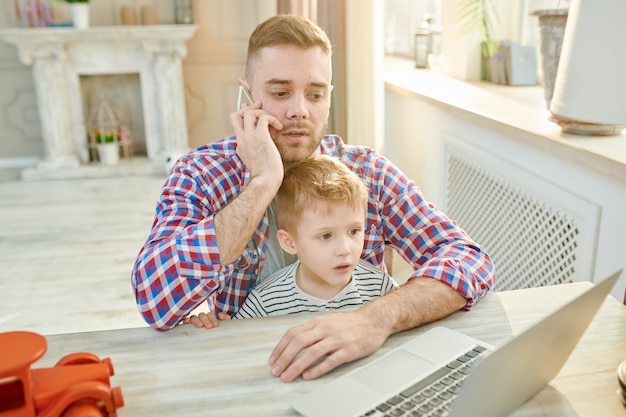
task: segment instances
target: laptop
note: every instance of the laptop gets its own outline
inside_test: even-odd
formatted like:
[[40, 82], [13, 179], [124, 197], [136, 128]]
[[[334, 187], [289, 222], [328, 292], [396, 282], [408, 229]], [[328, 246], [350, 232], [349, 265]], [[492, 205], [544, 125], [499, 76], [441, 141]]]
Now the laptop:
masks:
[[619, 270], [525, 331], [498, 348], [454, 330], [443, 327], [435, 327], [411, 339], [372, 362], [341, 376], [297, 399], [291, 406], [304, 417], [374, 417], [399, 415], [406, 416], [479, 416], [483, 417], [508, 415], [549, 383], [561, 369], [622, 272]]

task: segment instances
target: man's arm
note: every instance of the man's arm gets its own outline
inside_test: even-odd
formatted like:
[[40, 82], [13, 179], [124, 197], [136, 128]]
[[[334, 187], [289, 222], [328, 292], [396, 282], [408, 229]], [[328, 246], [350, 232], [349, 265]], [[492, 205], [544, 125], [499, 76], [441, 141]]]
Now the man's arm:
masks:
[[[320, 316], [287, 331], [271, 354], [269, 364], [273, 375], [279, 377], [286, 383], [300, 376], [305, 380], [317, 378], [340, 365], [369, 355], [379, 349], [389, 336], [395, 333], [423, 325], [443, 318], [457, 311], [465, 306], [467, 300], [445, 283], [431, 278], [414, 278], [395, 290], [376, 300], [366, 304], [356, 311]], [[312, 366], [320, 357], [325, 359]], [[304, 352], [298, 357], [299, 352]]]
[[250, 182], [238, 197], [215, 216], [215, 228], [218, 245], [220, 252], [221, 264], [225, 266], [235, 261], [241, 254], [280, 186], [284, 174], [281, 157], [269, 134], [269, 125], [279, 130], [283, 127], [278, 120], [260, 109], [260, 103], [258, 102], [230, 114], [230, 121], [237, 138], [237, 154], [241, 159], [250, 175]]
[[[213, 312], [216, 292], [222, 290], [232, 270], [231, 264], [240, 257], [282, 181], [283, 170], [281, 158], [270, 136], [268, 127], [283, 128], [277, 120], [260, 109], [258, 104], [230, 114], [237, 141], [236, 153], [241, 160], [237, 169], [227, 160], [223, 162], [207, 159], [200, 162], [189, 158], [188, 164], [175, 167], [163, 190], [151, 233], [134, 266], [132, 281], [139, 310], [149, 324], [158, 329], [165, 330], [176, 326], [188, 313], [208, 299], [208, 308]], [[235, 192], [231, 182], [243, 175], [243, 165], [249, 176], [244, 188]], [[234, 175], [229, 171], [242, 169]]]
[[[136, 260], [132, 278], [137, 306], [147, 323], [158, 330], [166, 330], [174, 327], [196, 307], [207, 301], [207, 313], [215, 314], [218, 292], [224, 290], [232, 274], [236, 272], [233, 262], [238, 258], [258, 226], [265, 210], [263, 203], [269, 191], [260, 181], [251, 180], [242, 188], [210, 194], [205, 191], [214, 184], [223, 184], [226, 180], [220, 181], [223, 177], [218, 173], [204, 173], [206, 179], [199, 179], [198, 173], [199, 169], [184, 160], [179, 167], [175, 167], [163, 191], [157, 210], [156, 219], [149, 237]], [[207, 328], [214, 326], [216, 322], [203, 320]], [[202, 157], [194, 156], [193, 161], [202, 161]]]
[[252, 178], [244, 190], [230, 203], [222, 210], [216, 214], [214, 219], [216, 238], [220, 255], [220, 262], [222, 266], [229, 265], [239, 257], [256, 229], [277, 190], [276, 185], [261, 178]]

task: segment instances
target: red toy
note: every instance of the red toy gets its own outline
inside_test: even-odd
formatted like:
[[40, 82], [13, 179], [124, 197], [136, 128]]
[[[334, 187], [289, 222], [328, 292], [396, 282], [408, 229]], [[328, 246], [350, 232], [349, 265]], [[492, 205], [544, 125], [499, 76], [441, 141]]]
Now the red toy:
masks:
[[117, 417], [116, 409], [125, 405], [120, 387], [110, 388], [110, 377], [115, 373], [110, 358], [101, 359], [90, 353], [82, 352], [66, 355], [52, 368], [30, 369], [31, 365], [43, 356], [47, 348], [46, 338], [39, 334], [30, 332], [17, 331], [0, 333], [0, 417]]

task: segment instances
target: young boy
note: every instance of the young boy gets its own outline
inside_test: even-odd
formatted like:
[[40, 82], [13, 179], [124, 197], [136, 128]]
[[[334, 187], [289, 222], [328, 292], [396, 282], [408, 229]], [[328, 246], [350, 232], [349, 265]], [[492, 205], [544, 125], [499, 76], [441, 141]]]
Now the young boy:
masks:
[[296, 262], [276, 272], [264, 280], [253, 289], [234, 318], [247, 318], [263, 316], [353, 308], [357, 307], [390, 291], [397, 285], [387, 273], [360, 259], [364, 243], [364, 228], [368, 197], [368, 190], [359, 178], [339, 161], [326, 155], [318, 155], [302, 161], [286, 171], [282, 184], [274, 200], [278, 225], [277, 239], [282, 249], [290, 255], [298, 255]]

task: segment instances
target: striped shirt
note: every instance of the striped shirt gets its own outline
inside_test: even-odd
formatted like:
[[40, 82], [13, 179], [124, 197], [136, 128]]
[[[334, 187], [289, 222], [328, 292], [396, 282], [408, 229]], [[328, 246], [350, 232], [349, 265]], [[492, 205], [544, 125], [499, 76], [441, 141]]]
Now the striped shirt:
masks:
[[[269, 236], [267, 211], [238, 260], [222, 267], [216, 236], [214, 216], [240, 194], [250, 181], [250, 174], [237, 154], [235, 137], [232, 136], [199, 148], [182, 157], [173, 168], [162, 189], [151, 231], [135, 262], [131, 279], [138, 309], [148, 324], [162, 331], [176, 326], [194, 309], [204, 303], [209, 311], [233, 314], [240, 308], [249, 292], [255, 287], [259, 274], [263, 267]], [[347, 145], [337, 136], [326, 134], [316, 152], [336, 157], [360, 177], [369, 190], [364, 247], [360, 258], [384, 270], [384, 248], [389, 245], [414, 268], [413, 277], [421, 276], [442, 281], [467, 299], [466, 309], [470, 308], [494, 285], [495, 271], [488, 254], [450, 219], [424, 198], [419, 188], [385, 157], [368, 147]]]
[[329, 310], [350, 309], [356, 308], [387, 293], [398, 285], [386, 272], [371, 265], [363, 260], [359, 260], [355, 268], [350, 283], [331, 299], [327, 300], [321, 299], [304, 292], [298, 286], [296, 282], [296, 272], [300, 262], [298, 261], [276, 272], [265, 280], [250, 292], [241, 308], [233, 318], [247, 318], [308, 312], [316, 312]]

